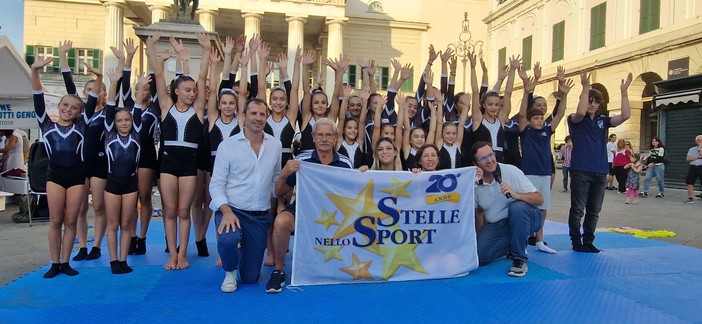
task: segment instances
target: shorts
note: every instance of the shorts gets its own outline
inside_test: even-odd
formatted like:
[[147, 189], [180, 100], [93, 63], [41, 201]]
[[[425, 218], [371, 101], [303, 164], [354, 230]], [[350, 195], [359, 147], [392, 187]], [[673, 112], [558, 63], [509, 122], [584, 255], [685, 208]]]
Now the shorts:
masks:
[[615, 172], [614, 173], [613, 163], [611, 162], [608, 163], [609, 168], [608, 175], [613, 176], [614, 176]]
[[293, 216], [294, 217], [295, 217], [296, 203], [297, 202], [292, 202], [291, 204], [287, 205], [284, 211], [290, 212]]
[[56, 184], [66, 189], [74, 186], [81, 185], [85, 185], [86, 173], [84, 165], [80, 164], [70, 168], [62, 167], [51, 163], [49, 164], [47, 180]]
[[702, 166], [696, 166], [690, 165], [688, 171], [688, 173], [685, 179], [685, 183], [688, 185], [694, 185], [696, 180], [698, 179], [702, 184]]
[[551, 175], [546, 176], [542, 175], [526, 175], [526, 176], [536, 188], [538, 192], [542, 194], [544, 201], [540, 206], [534, 206], [542, 210], [549, 210], [551, 203]]
[[86, 160], [85, 165], [85, 170], [86, 178], [90, 179], [94, 177], [99, 178], [103, 180], [107, 178], [108, 170], [108, 165], [107, 158], [104, 152], [100, 155], [96, 159]]
[[159, 166], [155, 145], [154, 146], [153, 142], [141, 146], [141, 154], [139, 158], [139, 163], [138, 168], [145, 168], [154, 170], [158, 170]]
[[135, 175], [127, 177], [119, 177], [109, 174], [107, 178], [105, 189], [106, 192], [116, 195], [122, 195], [126, 194], [135, 193], [138, 191], [138, 185], [137, 176]]
[[212, 172], [211, 166], [213, 168], [214, 162], [211, 156], [211, 153], [209, 149], [209, 144], [206, 145], [202, 143], [198, 146], [197, 157], [197, 169], [200, 170]]
[[192, 176], [197, 176], [197, 151], [194, 149], [170, 146], [164, 148], [160, 163], [160, 173], [170, 174], [177, 177]]

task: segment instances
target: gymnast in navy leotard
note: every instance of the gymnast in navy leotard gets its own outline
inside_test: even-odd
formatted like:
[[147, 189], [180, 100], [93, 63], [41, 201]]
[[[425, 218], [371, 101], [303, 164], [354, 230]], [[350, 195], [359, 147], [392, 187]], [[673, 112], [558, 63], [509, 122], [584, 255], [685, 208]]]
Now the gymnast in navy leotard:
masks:
[[[197, 82], [190, 77], [182, 76], [175, 80], [173, 91], [168, 95], [162, 66], [156, 52], [156, 45], [161, 35], [157, 33], [146, 40], [150, 63], [155, 76], [161, 114], [161, 131], [164, 149], [161, 164], [160, 186], [164, 212], [164, 223], [168, 248], [170, 257], [164, 268], [168, 270], [184, 269], [190, 267], [186, 257], [190, 228], [190, 209], [195, 188], [196, 176], [196, 152], [203, 133], [204, 113], [206, 101], [206, 83], [209, 64], [208, 60], [202, 60]], [[211, 48], [210, 41], [204, 33], [197, 33], [198, 40], [202, 48], [202, 57], [207, 57]], [[181, 243], [180, 248], [176, 250], [177, 242]]]
[[[58, 117], [55, 122], [51, 120], [46, 111], [39, 70], [53, 61], [49, 58], [32, 63], [32, 88], [34, 92], [34, 100], [35, 110], [42, 134], [42, 139], [50, 159], [48, 179], [46, 187], [50, 216], [50, 224], [48, 230], [48, 239], [52, 265], [50, 269], [44, 274], [44, 278], [52, 278], [61, 272], [71, 276], [79, 274], [76, 270], [72, 269], [68, 262], [76, 234], [76, 223], [83, 193], [85, 181], [85, 170], [83, 158], [83, 150], [85, 130], [87, 124], [94, 111], [88, 110], [83, 112], [84, 105], [81, 99], [74, 95], [67, 95], [61, 98], [58, 107]], [[98, 80], [101, 81], [101, 75], [98, 74]], [[62, 227], [64, 231], [62, 236]]]
[[[108, 73], [111, 82], [107, 104], [104, 110], [105, 114], [104, 129], [105, 151], [108, 162], [108, 172], [105, 189], [105, 199], [107, 222], [107, 241], [110, 258], [111, 273], [116, 274], [130, 273], [133, 269], [127, 265], [126, 259], [130, 243], [137, 199], [137, 173], [139, 157], [141, 152], [140, 141], [138, 133], [141, 127], [141, 110], [135, 107], [129, 92], [126, 93], [131, 98], [124, 103], [132, 107], [116, 108], [116, 101], [117, 86], [120, 82], [120, 77], [126, 80], [130, 76], [112, 68]], [[117, 233], [118, 229], [122, 229], [119, 241], [119, 254], [117, 253], [118, 245]]]

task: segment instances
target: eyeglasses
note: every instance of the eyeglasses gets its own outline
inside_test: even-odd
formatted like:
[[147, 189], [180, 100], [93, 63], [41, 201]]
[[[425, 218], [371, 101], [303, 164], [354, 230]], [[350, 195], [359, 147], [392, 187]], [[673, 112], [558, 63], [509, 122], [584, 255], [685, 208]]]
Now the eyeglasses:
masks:
[[487, 161], [486, 160], [495, 156], [494, 152], [492, 153], [491, 153], [482, 157], [478, 158], [477, 161], [482, 163], [483, 162]]
[[336, 135], [332, 133], [320, 134], [319, 133], [315, 134], [316, 137], [324, 139], [329, 138], [334, 138], [335, 136]]

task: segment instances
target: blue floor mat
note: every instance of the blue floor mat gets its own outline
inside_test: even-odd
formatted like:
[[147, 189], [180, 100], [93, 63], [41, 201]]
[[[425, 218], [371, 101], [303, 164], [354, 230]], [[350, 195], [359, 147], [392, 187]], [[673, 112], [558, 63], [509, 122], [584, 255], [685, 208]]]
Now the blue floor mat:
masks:
[[[150, 228], [147, 255], [129, 256], [128, 261], [135, 272], [119, 276], [111, 274], [106, 246], [102, 247], [103, 256], [97, 260], [71, 263], [81, 273], [74, 277], [60, 275], [50, 280], [41, 278], [48, 266], [43, 267], [0, 288], [0, 322], [77, 322], [88, 321], [111, 322], [192, 322], [196, 321], [263, 322], [329, 323], [362, 322], [470, 322], [493, 323], [529, 322], [550, 323], [579, 322], [604, 323], [673, 323], [702, 322], [699, 298], [702, 287], [702, 250], [658, 241], [642, 239], [616, 233], [598, 232], [596, 243], [604, 251], [598, 254], [576, 253], [570, 249], [570, 240], [561, 223], [549, 224], [556, 234], [546, 235], [546, 242], [559, 252], [553, 255], [540, 252], [529, 246], [529, 272], [525, 278], [513, 278], [506, 275], [512, 261], [501, 259], [479, 268], [461, 278], [407, 282], [291, 287], [280, 294], [266, 294], [264, 288], [272, 269], [263, 266], [259, 283], [251, 285], [239, 284], [238, 290], [231, 294], [220, 293], [219, 287], [223, 278], [223, 270], [214, 266], [217, 256], [213, 228], [208, 238], [210, 257], [197, 257], [194, 244], [190, 243], [188, 255], [191, 266], [185, 271], [163, 271], [168, 255], [164, 252], [163, 227], [156, 223]], [[286, 263], [291, 265], [289, 252]]]

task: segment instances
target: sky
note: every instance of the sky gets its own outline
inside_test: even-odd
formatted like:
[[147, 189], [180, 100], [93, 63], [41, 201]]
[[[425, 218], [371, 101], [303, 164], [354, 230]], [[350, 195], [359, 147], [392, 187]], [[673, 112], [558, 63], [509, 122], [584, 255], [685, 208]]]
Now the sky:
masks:
[[22, 0], [0, 0], [2, 10], [0, 10], [0, 35], [4, 35], [8, 37], [22, 56], [24, 50], [23, 45], [23, 7], [24, 5]]

